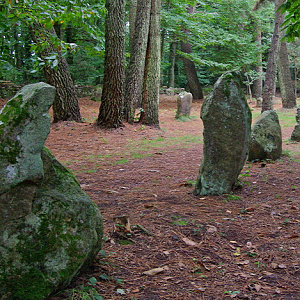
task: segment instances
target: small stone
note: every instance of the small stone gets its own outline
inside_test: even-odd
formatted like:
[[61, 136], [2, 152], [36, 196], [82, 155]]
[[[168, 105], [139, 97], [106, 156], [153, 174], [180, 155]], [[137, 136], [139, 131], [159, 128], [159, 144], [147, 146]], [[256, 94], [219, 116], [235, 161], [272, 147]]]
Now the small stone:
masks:
[[262, 160], [269, 159], [276, 160], [281, 156], [282, 152], [282, 136], [281, 129], [277, 113], [274, 111], [270, 110], [262, 113], [254, 124], [252, 128], [248, 160], [250, 161], [257, 160]]

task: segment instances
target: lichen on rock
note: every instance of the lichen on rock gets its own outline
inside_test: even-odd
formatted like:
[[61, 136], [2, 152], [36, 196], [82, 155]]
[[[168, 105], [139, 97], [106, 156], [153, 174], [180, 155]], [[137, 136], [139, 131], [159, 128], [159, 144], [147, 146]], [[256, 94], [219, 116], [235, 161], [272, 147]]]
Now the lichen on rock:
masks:
[[[0, 154], [1, 169], [0, 174], [9, 178], [1, 178], [0, 196], [0, 299], [17, 300], [41, 300], [67, 285], [78, 271], [92, 260], [100, 249], [102, 236], [102, 218], [96, 206], [82, 190], [78, 182], [71, 172], [57, 161], [50, 151], [43, 146], [50, 129], [50, 118], [47, 111], [54, 99], [54, 88], [43, 83], [25, 87], [1, 112], [0, 119], [6, 126], [1, 125], [0, 134], [5, 137]], [[15, 139], [20, 147], [15, 152], [11, 145]], [[15, 162], [11, 164], [10, 160], [15, 153]], [[14, 139], [7, 136], [11, 132]], [[30, 171], [35, 170], [34, 177]], [[7, 147], [6, 142], [12, 142]], [[34, 143], [31, 148], [29, 143]]]
[[204, 137], [203, 157], [194, 193], [196, 195], [218, 195], [231, 192], [232, 187], [236, 181], [240, 172], [243, 167], [248, 154], [250, 133], [251, 129], [251, 112], [241, 87], [240, 75], [233, 72], [228, 72], [221, 76], [214, 86], [212, 93], [206, 99], [201, 110], [201, 116], [204, 126], [203, 138]]

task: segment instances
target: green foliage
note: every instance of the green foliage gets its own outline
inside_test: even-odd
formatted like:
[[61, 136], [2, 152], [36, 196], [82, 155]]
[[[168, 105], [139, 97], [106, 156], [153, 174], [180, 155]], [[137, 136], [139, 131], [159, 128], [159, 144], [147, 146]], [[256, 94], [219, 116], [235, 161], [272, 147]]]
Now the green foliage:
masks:
[[286, 30], [286, 36], [288, 41], [293, 41], [298, 37], [299, 39], [300, 35], [300, 0], [287, 0], [282, 4], [281, 9], [280, 7], [282, 13], [286, 12], [286, 16], [285, 21], [283, 25]]

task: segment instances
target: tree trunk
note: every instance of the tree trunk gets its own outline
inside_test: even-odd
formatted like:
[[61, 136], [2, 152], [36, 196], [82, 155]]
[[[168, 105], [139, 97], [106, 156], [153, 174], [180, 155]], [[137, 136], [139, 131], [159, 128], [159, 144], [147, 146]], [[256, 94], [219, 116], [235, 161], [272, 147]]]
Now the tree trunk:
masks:
[[287, 46], [285, 41], [282, 41], [280, 45], [278, 64], [278, 71], [280, 87], [282, 100], [282, 104], [283, 108], [292, 108], [296, 107], [296, 98], [294, 92], [294, 84], [291, 77], [290, 68], [290, 63], [288, 55]]
[[175, 85], [175, 70], [176, 56], [177, 46], [177, 42], [171, 42], [170, 45], [170, 53], [169, 60], [170, 64], [169, 79], [169, 87], [174, 87]]
[[97, 125], [104, 128], [117, 128], [123, 125], [121, 119], [121, 113], [124, 97], [125, 65], [125, 0], [106, 0], [106, 6], [107, 12], [105, 26], [105, 50], [104, 73], [103, 89], [99, 113], [97, 121]]
[[146, 54], [146, 58], [143, 89], [142, 108], [140, 119], [140, 122], [143, 124], [153, 126], [159, 129], [159, 118], [158, 114], [159, 98], [160, 72], [160, 64], [161, 60], [160, 51], [160, 22], [161, 0], [151, 0], [150, 24], [148, 42]]
[[282, 4], [283, 0], [276, 0], [275, 11], [275, 23], [274, 30], [272, 38], [271, 47], [269, 53], [266, 72], [264, 89], [262, 105], [262, 112], [269, 110], [273, 110], [273, 99], [276, 86], [276, 64], [278, 56], [280, 40], [281, 35], [280, 32], [280, 27], [282, 24], [284, 19], [284, 15], [278, 10], [279, 6]]
[[[187, 80], [189, 89], [193, 96], [193, 99], [203, 99], [203, 94], [202, 90], [197, 74], [196, 68], [194, 62], [187, 58], [183, 57], [182, 59], [184, 64], [184, 68], [186, 73]], [[185, 41], [181, 41], [181, 51], [187, 54], [193, 53], [192, 52], [192, 45]], [[188, 5], [187, 12], [191, 14], [194, 13], [194, 7]], [[183, 30], [184, 33], [188, 34], [188, 30], [184, 29]]]
[[[55, 35], [55, 31], [53, 28], [50, 30], [46, 30], [41, 24], [37, 24], [32, 25], [31, 30], [32, 38], [34, 42], [41, 46], [42, 44], [47, 43], [47, 48], [38, 53], [45, 62], [44, 69], [45, 77], [48, 84], [53, 85], [56, 89], [56, 93], [55, 100], [53, 104], [53, 112], [54, 122], [63, 121], [73, 121], [80, 122], [82, 121], [77, 97], [76, 97], [74, 84], [70, 74], [66, 60], [58, 49], [55, 48], [50, 39], [50, 35]], [[46, 58], [56, 53], [57, 55], [54, 66], [52, 66], [47, 62]], [[58, 66], [55, 66], [56, 62]]]
[[130, 60], [127, 71], [125, 90], [124, 109], [123, 114], [124, 120], [130, 123], [134, 123], [134, 113], [136, 104], [139, 103], [141, 104], [142, 96], [142, 91], [144, 71], [146, 51], [148, 39], [149, 32], [150, 14], [151, 3], [147, 0], [138, 0], [136, 12], [136, 19], [133, 39], [131, 43], [131, 53]]
[[[257, 107], [260, 107], [261, 105], [262, 93], [263, 85], [262, 72], [263, 74], [262, 59], [262, 54], [260, 51], [259, 54], [257, 58], [257, 65], [255, 66], [255, 70], [259, 75], [259, 77], [253, 81], [253, 97], [256, 99]], [[256, 40], [257, 45], [261, 50], [262, 42], [262, 36], [261, 31], [259, 28], [257, 31]]]
[[129, 36], [130, 52], [133, 46], [133, 43], [135, 31], [136, 12], [137, 10], [137, 1], [139, 0], [130, 0], [129, 3]]

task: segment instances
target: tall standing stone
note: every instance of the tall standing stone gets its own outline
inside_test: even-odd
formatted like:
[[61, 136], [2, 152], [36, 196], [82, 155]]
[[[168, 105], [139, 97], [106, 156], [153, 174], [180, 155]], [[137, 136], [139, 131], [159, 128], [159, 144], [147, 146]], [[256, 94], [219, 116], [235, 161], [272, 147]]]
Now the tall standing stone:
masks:
[[201, 112], [201, 116], [204, 126], [204, 130], [203, 134], [204, 140], [203, 157], [194, 193], [196, 195], [217, 195], [230, 192], [245, 162], [247, 156], [251, 129], [251, 112], [241, 87], [241, 80], [238, 74], [228, 72], [221, 76], [214, 86], [212, 93], [208, 96], [203, 105]]
[[101, 247], [102, 231], [102, 221], [100, 213], [89, 197], [84, 193], [75, 177], [63, 166], [58, 162], [48, 149], [43, 146], [50, 129], [50, 118], [48, 111], [54, 100], [55, 90], [52, 86], [44, 83], [39, 83], [25, 86], [0, 112], [0, 258], [0, 299], [13, 300], [41, 300], [68, 284], [81, 268], [93, 259]]

